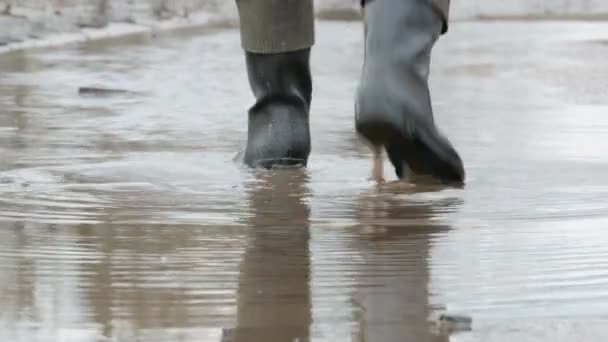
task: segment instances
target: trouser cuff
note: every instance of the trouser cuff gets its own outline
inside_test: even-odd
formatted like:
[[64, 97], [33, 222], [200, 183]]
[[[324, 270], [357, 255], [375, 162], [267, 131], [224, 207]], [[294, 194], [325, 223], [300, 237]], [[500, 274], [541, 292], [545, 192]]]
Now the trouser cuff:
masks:
[[259, 53], [278, 53], [294, 51], [312, 47], [315, 41], [313, 0], [236, 0], [239, 13], [241, 38], [242, 47], [248, 52]]

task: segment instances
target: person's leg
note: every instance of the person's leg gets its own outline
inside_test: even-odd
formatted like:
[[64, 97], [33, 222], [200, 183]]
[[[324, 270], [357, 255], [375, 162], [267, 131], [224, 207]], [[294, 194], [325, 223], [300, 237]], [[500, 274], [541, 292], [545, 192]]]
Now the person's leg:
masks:
[[377, 149], [384, 147], [398, 175], [401, 179], [408, 173], [428, 175], [443, 181], [462, 183], [465, 176], [463, 164], [459, 155], [447, 138], [441, 134], [435, 125], [428, 82], [431, 51], [438, 37], [447, 30], [447, 13], [450, 0], [362, 0], [365, 23], [365, 59], [356, 101], [356, 130]]
[[314, 43], [314, 29], [313, 0], [236, 0], [239, 12], [242, 47], [245, 51], [249, 83], [256, 100], [255, 104], [249, 109], [248, 139], [243, 162], [252, 167], [263, 167], [268, 168], [280, 165], [306, 165], [311, 148], [309, 124], [309, 111], [312, 93], [312, 82], [309, 65], [310, 49]]

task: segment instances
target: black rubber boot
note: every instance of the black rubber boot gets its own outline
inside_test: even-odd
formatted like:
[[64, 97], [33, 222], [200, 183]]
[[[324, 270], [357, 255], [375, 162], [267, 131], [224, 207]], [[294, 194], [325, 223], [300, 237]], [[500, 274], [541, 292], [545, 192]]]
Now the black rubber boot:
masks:
[[434, 123], [428, 80], [431, 51], [436, 41], [445, 29], [445, 21], [431, 0], [369, 0], [364, 3], [365, 33], [365, 59], [356, 101], [356, 131], [375, 147], [384, 147], [399, 179], [405, 177], [409, 171], [415, 175], [427, 175], [444, 182], [464, 183], [465, 173], [460, 156], [447, 138], [440, 133]]
[[277, 166], [306, 166], [311, 149], [309, 122], [309, 108], [311, 103], [312, 83], [309, 65], [310, 49], [303, 49], [298, 51], [277, 53], [266, 53], [262, 54], [246, 52], [246, 58], [249, 81], [257, 102], [249, 109], [248, 136], [244, 159], [246, 164], [252, 167], [271, 168]]

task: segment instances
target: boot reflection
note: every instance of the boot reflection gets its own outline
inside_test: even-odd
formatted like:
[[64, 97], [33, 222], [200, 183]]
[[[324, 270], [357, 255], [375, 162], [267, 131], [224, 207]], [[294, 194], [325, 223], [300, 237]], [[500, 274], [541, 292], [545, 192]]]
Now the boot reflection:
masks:
[[406, 196], [399, 196], [385, 188], [378, 193], [363, 194], [353, 210], [357, 214], [356, 237], [352, 243], [352, 248], [360, 253], [364, 259], [360, 264], [358, 272], [357, 288], [353, 290], [352, 300], [355, 304], [359, 329], [356, 340], [365, 341], [417, 341], [448, 342], [450, 337], [438, 333], [434, 328], [431, 317], [438, 308], [430, 302], [429, 280], [430, 276], [429, 256], [433, 235], [450, 228], [435, 221], [436, 214], [451, 209], [457, 203], [450, 199], [436, 202], [412, 201]]
[[290, 170], [261, 171], [254, 186], [249, 189], [249, 198], [251, 210], [248, 231], [248, 246], [242, 260], [240, 270], [237, 306], [237, 326], [231, 331], [224, 331], [223, 341], [309, 341], [309, 328], [311, 321], [309, 239], [309, 206], [304, 202], [308, 193], [307, 186], [308, 178], [304, 169], [288, 169]]

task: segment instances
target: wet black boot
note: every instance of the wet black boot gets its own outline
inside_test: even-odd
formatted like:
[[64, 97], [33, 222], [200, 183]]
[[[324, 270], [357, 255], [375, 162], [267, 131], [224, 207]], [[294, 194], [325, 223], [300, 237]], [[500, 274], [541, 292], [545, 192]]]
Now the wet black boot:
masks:
[[245, 51], [249, 82], [257, 102], [249, 109], [248, 138], [243, 160], [248, 166], [270, 168], [276, 166], [306, 166], [311, 149], [309, 125], [309, 109], [311, 101], [312, 84], [309, 64], [310, 50], [314, 43], [314, 11], [313, 0], [236, 0], [239, 14], [242, 47]]
[[306, 166], [311, 149], [309, 123], [309, 109], [311, 102], [312, 84], [309, 66], [310, 48], [296, 51], [267, 54], [246, 52], [246, 60], [250, 85], [257, 102], [249, 109], [248, 136], [244, 159], [246, 164], [252, 167], [258, 167], [271, 168], [277, 166]]
[[356, 101], [356, 131], [376, 148], [384, 147], [399, 178], [405, 177], [408, 171], [415, 175], [427, 175], [444, 182], [463, 183], [465, 176], [463, 164], [459, 155], [448, 139], [439, 132], [434, 122], [428, 80], [431, 51], [436, 41], [445, 29], [445, 19], [432, 0], [369, 0], [364, 2], [365, 32], [365, 59]]

